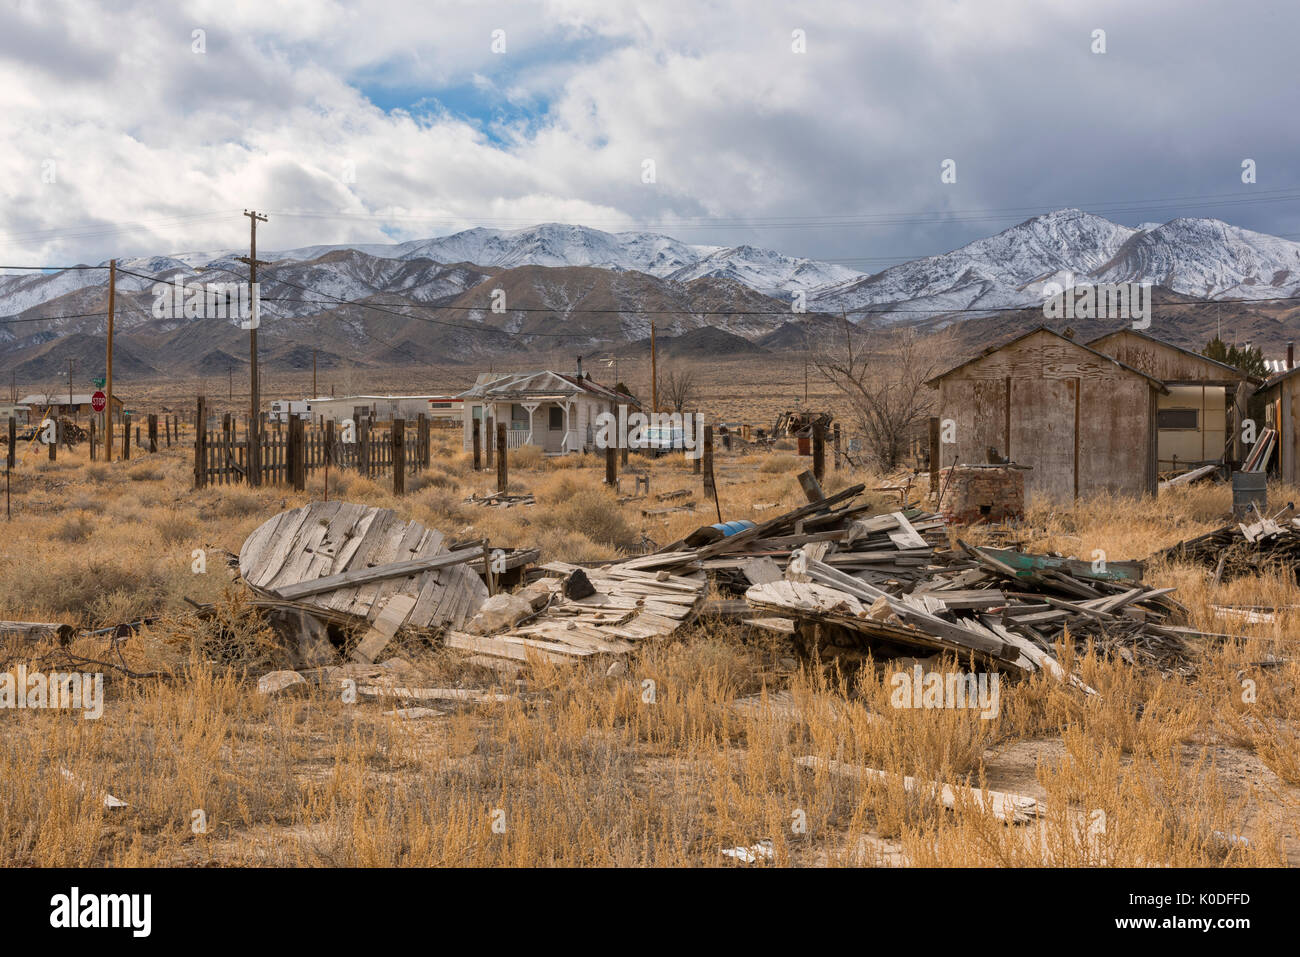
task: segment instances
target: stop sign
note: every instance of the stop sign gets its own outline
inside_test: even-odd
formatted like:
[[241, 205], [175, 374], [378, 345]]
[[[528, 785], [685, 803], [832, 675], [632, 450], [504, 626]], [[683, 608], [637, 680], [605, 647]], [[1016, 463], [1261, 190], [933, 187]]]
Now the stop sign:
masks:
[[92, 410], [96, 412], [102, 412], [106, 408], [107, 402], [106, 394], [102, 391], [96, 391], [91, 398], [91, 402]]

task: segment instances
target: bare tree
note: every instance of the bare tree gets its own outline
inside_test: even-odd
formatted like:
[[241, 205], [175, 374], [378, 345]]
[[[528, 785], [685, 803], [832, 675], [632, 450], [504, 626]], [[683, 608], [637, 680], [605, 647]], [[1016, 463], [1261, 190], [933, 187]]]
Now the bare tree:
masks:
[[844, 396], [850, 408], [853, 423], [866, 439], [868, 459], [883, 471], [893, 471], [901, 463], [911, 436], [929, 416], [934, 402], [934, 392], [925, 382], [946, 368], [952, 337], [942, 334], [923, 338], [914, 330], [861, 332], [845, 321], [843, 341], [821, 351], [815, 362], [817, 368]]
[[694, 370], [687, 368], [670, 370], [661, 381], [660, 386], [661, 397], [673, 412], [681, 413], [696, 400], [696, 376]]

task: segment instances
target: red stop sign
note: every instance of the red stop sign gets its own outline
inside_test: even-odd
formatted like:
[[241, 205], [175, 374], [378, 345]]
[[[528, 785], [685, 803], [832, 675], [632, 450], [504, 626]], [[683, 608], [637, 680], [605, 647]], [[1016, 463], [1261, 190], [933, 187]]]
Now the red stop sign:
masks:
[[106, 394], [102, 391], [96, 391], [91, 398], [91, 402], [92, 410], [96, 412], [102, 412], [106, 408], [107, 402]]

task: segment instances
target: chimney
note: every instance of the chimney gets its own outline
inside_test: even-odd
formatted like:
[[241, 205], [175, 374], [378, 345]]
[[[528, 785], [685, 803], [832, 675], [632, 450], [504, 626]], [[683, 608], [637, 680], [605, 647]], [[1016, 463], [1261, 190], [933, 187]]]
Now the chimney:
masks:
[[1289, 341], [1287, 345], [1286, 362], [1286, 369], [1289, 370], [1294, 367], [1294, 341]]
[[577, 358], [577, 378], [583, 378], [582, 361], [582, 357], [580, 354]]

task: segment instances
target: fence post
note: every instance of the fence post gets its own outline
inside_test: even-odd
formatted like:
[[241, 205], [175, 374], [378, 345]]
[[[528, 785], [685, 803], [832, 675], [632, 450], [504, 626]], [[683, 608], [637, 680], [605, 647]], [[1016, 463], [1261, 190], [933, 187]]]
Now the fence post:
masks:
[[368, 416], [362, 416], [356, 424], [357, 430], [357, 471], [364, 476], [369, 476], [369, 455], [370, 451], [369, 440], [369, 427], [370, 421]]
[[617, 463], [618, 449], [613, 444], [606, 446], [605, 465], [605, 484], [617, 489]]
[[485, 425], [486, 467], [489, 469], [493, 468], [494, 462], [494, 451], [496, 431], [494, 424], [493, 417], [489, 415], [485, 420]]
[[496, 424], [497, 483], [499, 492], [506, 492], [508, 484], [507, 441], [507, 431], [504, 423]]
[[195, 488], [200, 489], [206, 486], [206, 398], [200, 394], [197, 399], [197, 406], [195, 422], [195, 453], [194, 472]]
[[6, 469], [12, 471], [15, 466], [16, 458], [16, 416], [10, 416], [8, 420], [8, 445], [6, 457]]
[[481, 436], [482, 420], [475, 421], [471, 420], [473, 424], [471, 429], [472, 435], [473, 470], [477, 472], [482, 468], [481, 446], [482, 434]]
[[833, 427], [833, 456], [834, 468], [838, 471], [841, 467], [841, 430], [840, 426], [837, 422]]
[[332, 418], [325, 422], [325, 446], [323, 458], [325, 467], [328, 468], [330, 464], [333, 464], [335, 433], [335, 422]]
[[131, 417], [130, 413], [125, 413], [123, 419], [123, 461], [129, 461], [130, 457], [131, 435]]
[[405, 495], [405, 469], [406, 465], [405, 430], [405, 421], [400, 418], [393, 418], [391, 432], [393, 485], [393, 491], [395, 495]]
[[825, 471], [825, 424], [818, 420], [813, 426], [812, 444], [813, 460], [813, 472], [816, 479], [820, 482], [824, 479]]
[[424, 413], [419, 413], [417, 420], [417, 436], [419, 455], [419, 465], [421, 469], [429, 469], [431, 462], [430, 437], [430, 424], [428, 416]]
[[939, 494], [941, 459], [940, 430], [940, 418], [932, 415], [929, 419], [929, 459], [930, 481], [930, 494], [937, 501]]
[[705, 425], [704, 430], [704, 445], [702, 459], [697, 459], [697, 464], [701, 464], [703, 491], [705, 497], [716, 498], [713, 476], [713, 430], [711, 425]]
[[96, 456], [97, 424], [97, 417], [92, 415], [89, 422], [89, 460], [93, 462]]
[[156, 413], [148, 413], [147, 426], [149, 445], [149, 451], [155, 454], [158, 450], [158, 418]]

